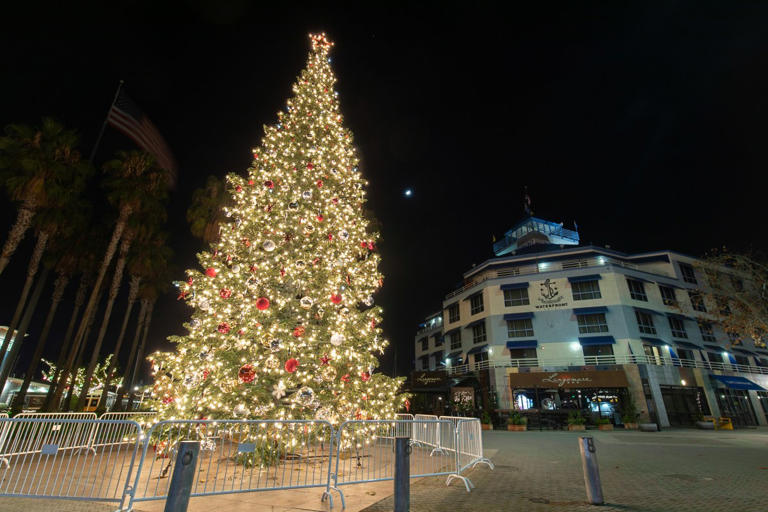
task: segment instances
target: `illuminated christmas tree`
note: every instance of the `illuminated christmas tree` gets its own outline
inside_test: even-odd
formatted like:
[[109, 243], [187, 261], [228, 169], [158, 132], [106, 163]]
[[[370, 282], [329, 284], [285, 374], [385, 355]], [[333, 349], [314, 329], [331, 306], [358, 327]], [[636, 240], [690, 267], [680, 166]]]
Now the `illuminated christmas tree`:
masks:
[[381, 308], [375, 305], [373, 295], [382, 284], [376, 244], [378, 233], [372, 232], [363, 213], [366, 183], [360, 174], [351, 132], [343, 126], [328, 53], [332, 46], [324, 34], [311, 36], [312, 49], [308, 63], [292, 89], [294, 93], [275, 125], [266, 127], [260, 148], [255, 149], [247, 178], [232, 173], [227, 179], [233, 198], [232, 205], [225, 208], [226, 222], [221, 225], [219, 241], [197, 256], [203, 269], [187, 271], [188, 281], [178, 283], [180, 296], [196, 309], [187, 325], [188, 335], [169, 338], [178, 345], [175, 352], [152, 354], [156, 406], [162, 418], [229, 418], [326, 419], [335, 423], [347, 419], [392, 418], [407, 398], [397, 392], [402, 382], [376, 372], [377, 358], [387, 344], [381, 333]]

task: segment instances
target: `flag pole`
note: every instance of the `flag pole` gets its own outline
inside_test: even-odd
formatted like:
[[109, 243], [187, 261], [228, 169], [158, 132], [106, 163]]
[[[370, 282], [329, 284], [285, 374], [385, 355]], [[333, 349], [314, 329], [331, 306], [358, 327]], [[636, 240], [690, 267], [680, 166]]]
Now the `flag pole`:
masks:
[[89, 157], [89, 162], [92, 164], [104, 133], [106, 127], [109, 114], [117, 99], [119, 95], [120, 91], [124, 84], [124, 80], [120, 80], [116, 91], [107, 113], [101, 127], [95, 144], [93, 148]]

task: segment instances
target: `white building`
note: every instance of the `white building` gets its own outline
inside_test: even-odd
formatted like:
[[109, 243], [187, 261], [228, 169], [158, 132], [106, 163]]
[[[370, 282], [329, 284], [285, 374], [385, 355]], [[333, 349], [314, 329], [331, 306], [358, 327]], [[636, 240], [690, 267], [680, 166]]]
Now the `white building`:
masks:
[[703, 286], [702, 276], [698, 275], [695, 258], [669, 250], [631, 254], [594, 246], [578, 246], [578, 233], [551, 222], [531, 217], [518, 224], [494, 245], [495, 256], [465, 273], [463, 286], [444, 297], [442, 339], [438, 345], [433, 330], [427, 343], [417, 334], [415, 369], [440, 369], [453, 376], [474, 374], [490, 384], [484, 394], [494, 396], [498, 410], [519, 409], [536, 411], [537, 416], [528, 421], [559, 422], [569, 409], [591, 411], [621, 424], [621, 405], [630, 393], [643, 419], [651, 419], [661, 426], [691, 425], [698, 415], [729, 416], [736, 425], [768, 425], [768, 349], [761, 343], [728, 335], [717, 326], [708, 312], [722, 305], [706, 304], [695, 291]]

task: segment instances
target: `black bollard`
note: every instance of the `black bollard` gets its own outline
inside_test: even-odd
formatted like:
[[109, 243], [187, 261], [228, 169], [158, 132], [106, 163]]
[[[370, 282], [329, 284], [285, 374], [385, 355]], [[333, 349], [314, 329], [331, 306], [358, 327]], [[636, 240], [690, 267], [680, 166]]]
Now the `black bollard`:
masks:
[[164, 512], [186, 512], [188, 507], [191, 492], [198, 460], [200, 445], [200, 441], [180, 441], [179, 452], [174, 466]]
[[394, 484], [394, 512], [409, 512], [410, 504], [410, 458], [411, 448], [409, 444], [410, 439], [407, 437], [395, 437], [395, 461]]
[[600, 505], [604, 504], [604, 500], [602, 490], [598, 464], [594, 443], [592, 437], [579, 437], [579, 445], [587, 497], [590, 504], [595, 505]]

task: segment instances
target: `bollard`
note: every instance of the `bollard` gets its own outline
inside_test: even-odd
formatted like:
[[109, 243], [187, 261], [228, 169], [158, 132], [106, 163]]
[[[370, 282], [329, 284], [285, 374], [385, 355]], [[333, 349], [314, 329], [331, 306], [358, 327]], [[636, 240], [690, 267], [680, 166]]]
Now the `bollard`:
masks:
[[395, 437], [395, 460], [394, 483], [394, 512], [409, 512], [410, 502], [410, 458], [411, 448], [408, 437]]
[[181, 441], [178, 455], [175, 462], [165, 507], [163, 512], [186, 512], [188, 507], [191, 492], [200, 448], [200, 441]]
[[592, 437], [579, 437], [579, 445], [587, 497], [590, 504], [595, 505], [603, 505], [604, 501], [601, 484], [598, 464], [594, 442]]

